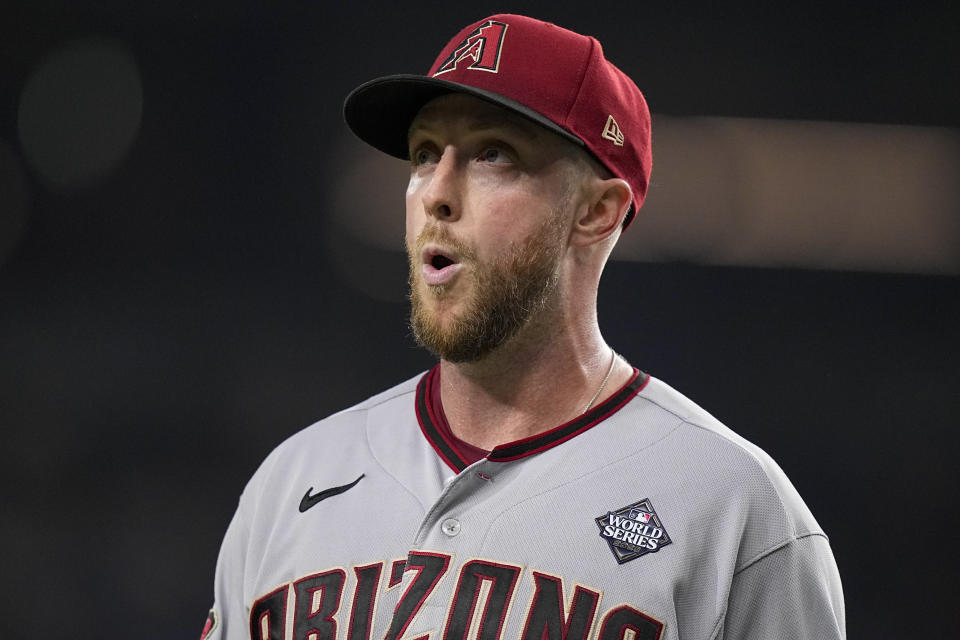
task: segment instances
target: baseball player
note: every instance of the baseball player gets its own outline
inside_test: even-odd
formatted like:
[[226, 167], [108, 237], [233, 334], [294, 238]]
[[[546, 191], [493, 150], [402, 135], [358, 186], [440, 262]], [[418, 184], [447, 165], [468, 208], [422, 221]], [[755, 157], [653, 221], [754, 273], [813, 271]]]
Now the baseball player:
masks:
[[844, 604], [836, 565], [823, 531], [777, 464], [671, 387], [632, 366], [603, 341], [596, 319], [596, 289], [609, 252], [644, 202], [651, 169], [650, 117], [644, 98], [633, 82], [606, 59], [597, 40], [524, 16], [496, 15], [467, 26], [446, 45], [426, 75], [394, 75], [362, 84], [345, 100], [345, 121], [362, 140], [411, 164], [406, 204], [406, 244], [410, 263], [411, 325], [417, 340], [440, 360], [434, 368], [297, 433], [270, 454], [245, 488], [222, 545], [215, 580], [215, 600], [202, 638], [273, 640], [619, 640], [845, 638]]

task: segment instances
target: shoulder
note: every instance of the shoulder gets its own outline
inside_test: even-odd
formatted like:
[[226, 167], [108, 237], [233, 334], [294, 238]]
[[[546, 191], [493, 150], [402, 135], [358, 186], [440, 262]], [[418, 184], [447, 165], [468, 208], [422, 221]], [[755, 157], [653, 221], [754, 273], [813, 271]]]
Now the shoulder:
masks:
[[720, 459], [726, 462], [737, 462], [739, 471], [755, 473], [776, 486], [786, 479], [782, 470], [770, 456], [762, 449], [737, 433], [690, 399], [661, 380], [651, 377], [649, 382], [639, 395], [641, 399], [647, 402], [654, 410], [665, 414], [667, 420], [675, 420], [677, 427], [683, 436], [692, 440], [702, 440], [712, 445]]
[[646, 415], [644, 422], [652, 420], [661, 424], [663, 436], [650, 453], [664, 457], [674, 468], [673, 479], [683, 483], [688, 503], [711, 518], [720, 518], [723, 529], [740, 534], [739, 562], [742, 566], [770, 550], [804, 537], [825, 534], [783, 470], [767, 452], [738, 434], [691, 400], [662, 381], [652, 378], [634, 402], [634, 411]]
[[[806, 624], [822, 618], [824, 627], [837, 627], [833, 615], [838, 611], [842, 628], [842, 591], [827, 537], [786, 474], [769, 454], [722, 423], [710, 413], [662, 381], [651, 377], [645, 387], [596, 435], [596, 449], [607, 461], [597, 472], [605, 487], [615, 486], [618, 492], [605, 509], [621, 507], [643, 499], [655, 512], [674, 547], [658, 560], [678, 562], [690, 584], [711, 584], [721, 591], [718, 624], [723, 637], [785, 637], [781, 624], [787, 618]], [[790, 637], [842, 637], [834, 633], [791, 632]], [[757, 624], [752, 632], [739, 625]], [[790, 611], [799, 602], [805, 610]], [[730, 610], [722, 612], [729, 599]]]
[[421, 373], [359, 403], [335, 413], [314, 423], [291, 436], [275, 448], [265, 462], [270, 462], [272, 458], [282, 458], [287, 455], [300, 453], [318, 439], [329, 442], [332, 438], [335, 442], [344, 437], [352, 440], [362, 435], [362, 431], [366, 424], [371, 413], [393, 413], [397, 415], [404, 413], [399, 407], [412, 408], [417, 385], [423, 374]]
[[292, 471], [308, 467], [314, 471], [328, 467], [339, 467], [370, 458], [369, 428], [372, 414], [377, 416], [376, 425], [378, 429], [386, 429], [406, 423], [415, 423], [414, 400], [417, 385], [423, 374], [421, 373], [359, 403], [328, 416], [295, 433], [282, 442], [269, 453], [249, 481], [244, 491], [244, 498], [261, 493], [276, 475], [290, 476]]

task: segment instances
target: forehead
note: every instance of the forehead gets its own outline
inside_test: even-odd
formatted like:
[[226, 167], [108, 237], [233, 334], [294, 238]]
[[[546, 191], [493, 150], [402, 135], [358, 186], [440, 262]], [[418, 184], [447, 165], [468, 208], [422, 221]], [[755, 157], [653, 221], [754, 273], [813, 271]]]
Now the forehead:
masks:
[[468, 130], [501, 129], [509, 131], [521, 137], [537, 142], [557, 136], [524, 118], [506, 109], [480, 99], [462, 94], [448, 94], [429, 101], [417, 114], [413, 120], [408, 131], [408, 138], [420, 130], [437, 130], [449, 128], [462, 128]]

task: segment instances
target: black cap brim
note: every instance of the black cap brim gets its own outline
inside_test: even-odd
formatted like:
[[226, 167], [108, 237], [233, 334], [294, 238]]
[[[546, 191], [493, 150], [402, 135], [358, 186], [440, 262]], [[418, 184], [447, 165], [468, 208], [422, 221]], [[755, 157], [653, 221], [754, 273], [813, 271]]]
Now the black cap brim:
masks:
[[360, 85], [349, 94], [344, 103], [343, 113], [348, 126], [360, 139], [381, 151], [397, 158], [408, 159], [409, 155], [407, 138], [410, 125], [422, 107], [435, 98], [452, 93], [460, 93], [470, 95], [510, 110], [542, 126], [585, 149], [583, 141], [541, 114], [513, 100], [489, 91], [432, 77], [409, 74], [402, 74], [378, 78]]

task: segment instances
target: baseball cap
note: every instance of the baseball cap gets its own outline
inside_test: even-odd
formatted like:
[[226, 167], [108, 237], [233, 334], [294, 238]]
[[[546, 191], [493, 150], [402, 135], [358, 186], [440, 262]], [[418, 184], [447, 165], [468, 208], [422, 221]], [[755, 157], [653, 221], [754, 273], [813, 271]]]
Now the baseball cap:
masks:
[[408, 159], [408, 128], [420, 109], [432, 99], [450, 93], [464, 93], [495, 104], [523, 116], [587, 150], [615, 176], [627, 181], [633, 192], [633, 202], [623, 224], [628, 226], [645, 199], [652, 165], [650, 113], [644, 97], [632, 80], [605, 58], [600, 43], [593, 37], [582, 35], [550, 23], [519, 15], [497, 14], [465, 27], [443, 48], [426, 75], [405, 74], [385, 76], [364, 83], [351, 92], [344, 103], [344, 117], [351, 130], [362, 140], [393, 157]]

